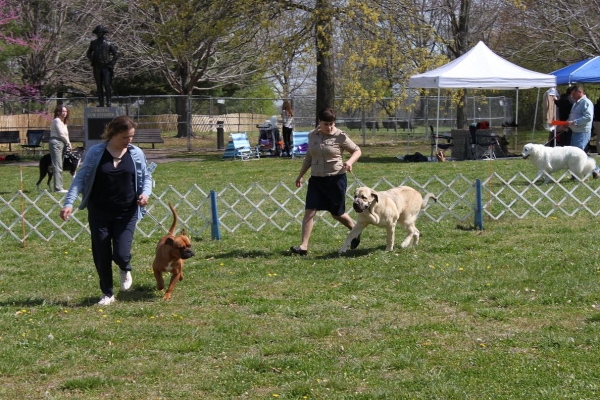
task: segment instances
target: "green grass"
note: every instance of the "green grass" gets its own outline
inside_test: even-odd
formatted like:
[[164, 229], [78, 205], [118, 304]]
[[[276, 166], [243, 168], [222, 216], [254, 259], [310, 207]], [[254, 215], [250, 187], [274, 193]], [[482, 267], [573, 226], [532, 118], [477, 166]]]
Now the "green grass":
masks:
[[[133, 291], [117, 293], [117, 303], [108, 307], [95, 306], [100, 294], [87, 237], [75, 242], [28, 240], [26, 249], [11, 239], [0, 242], [0, 399], [48, 398], [53, 399], [274, 399], [593, 399], [599, 396], [600, 297], [597, 236], [599, 221], [582, 213], [573, 218], [565, 217], [488, 220], [482, 233], [450, 219], [435, 223], [423, 218], [416, 222], [422, 234], [419, 247], [385, 253], [385, 231], [370, 227], [364, 232], [361, 247], [341, 257], [336, 254], [348, 231], [316, 223], [308, 257], [289, 256], [288, 247], [299, 242], [300, 228], [297, 224], [283, 232], [269, 227], [258, 233], [243, 228], [214, 242], [208, 234], [193, 239], [196, 256], [185, 263], [185, 280], [177, 284], [172, 301], [163, 301], [150, 270], [157, 238], [136, 238], [133, 248]], [[198, 160], [161, 164], [156, 172], [158, 194], [169, 184], [184, 192], [194, 183], [207, 190], [221, 188], [230, 181], [241, 187], [258, 181], [271, 188], [279, 180], [292, 184], [301, 164], [299, 160], [220, 161], [220, 155], [197, 154]], [[354, 172], [369, 185], [384, 177], [394, 183], [410, 176], [419, 181], [435, 175], [450, 179], [458, 174], [483, 179], [489, 174], [490, 162], [403, 164], [394, 159], [395, 148], [366, 148]], [[519, 170], [533, 177], [536, 171], [523, 160], [498, 161], [491, 165], [496, 172], [510, 176]], [[18, 166], [0, 167], [4, 198], [18, 190]], [[32, 193], [37, 168], [24, 167], [25, 191]]]

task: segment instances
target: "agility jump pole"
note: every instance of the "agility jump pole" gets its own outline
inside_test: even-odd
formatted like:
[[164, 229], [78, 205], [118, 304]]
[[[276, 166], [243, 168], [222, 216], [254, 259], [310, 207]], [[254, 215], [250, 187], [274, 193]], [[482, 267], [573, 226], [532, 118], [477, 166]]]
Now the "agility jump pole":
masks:
[[479, 229], [479, 230], [483, 230], [483, 217], [482, 194], [482, 185], [480, 179], [476, 179], [475, 184], [475, 208], [474, 223], [475, 227]]
[[210, 190], [210, 196], [211, 218], [212, 222], [211, 225], [211, 236], [213, 240], [221, 240], [221, 237], [219, 219], [217, 207], [217, 195], [214, 190]]
[[25, 229], [24, 208], [24, 201], [25, 203], [23, 191], [24, 190], [23, 175], [23, 169], [21, 164], [20, 169], [20, 190], [22, 202], [21, 203], [22, 207], [21, 214], [22, 225], [23, 243], [23, 248], [26, 248], [26, 234]]

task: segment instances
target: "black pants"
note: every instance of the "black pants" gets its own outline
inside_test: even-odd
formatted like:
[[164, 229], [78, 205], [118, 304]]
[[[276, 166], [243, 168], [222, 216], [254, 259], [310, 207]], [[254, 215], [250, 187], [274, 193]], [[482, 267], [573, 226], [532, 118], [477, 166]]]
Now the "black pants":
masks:
[[113, 285], [112, 262], [114, 261], [122, 271], [131, 271], [131, 248], [137, 220], [137, 211], [134, 206], [134, 212], [124, 215], [120, 215], [115, 217], [111, 216], [101, 215], [93, 210], [93, 205], [88, 208], [88, 219], [91, 233], [92, 251], [94, 261], [100, 282], [100, 286], [102, 293], [108, 296], [113, 296]]
[[290, 128], [283, 126], [282, 131], [283, 129], [283, 137], [284, 147], [283, 151], [290, 155], [291, 147], [291, 140], [293, 128]]
[[339, 175], [320, 177], [311, 176], [309, 179], [305, 205], [305, 209], [325, 210], [329, 212], [334, 216], [342, 216], [345, 212], [345, 205], [347, 185], [347, 175], [344, 173]]

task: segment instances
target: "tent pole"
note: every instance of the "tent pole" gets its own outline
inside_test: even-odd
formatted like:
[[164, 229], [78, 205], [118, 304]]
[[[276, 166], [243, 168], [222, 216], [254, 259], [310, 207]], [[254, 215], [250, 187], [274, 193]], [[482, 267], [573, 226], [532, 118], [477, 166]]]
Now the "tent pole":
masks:
[[515, 123], [518, 127], [518, 122], [519, 100], [519, 90], [517, 87], [516, 92], [516, 110]]
[[533, 138], [534, 140], [535, 124], [536, 126], [538, 108], [540, 93], [540, 88], [538, 88], [536, 103], [536, 105], [534, 115], [534, 119], [532, 131], [532, 138], [531, 142], [533, 143], [534, 142]]
[[442, 88], [438, 87], [438, 93], [437, 110], [437, 114], [435, 143], [435, 152], [434, 156], [437, 155], [438, 149], [439, 128], [440, 108], [440, 97], [441, 89]]
[[518, 122], [518, 118], [519, 106], [518, 108], [519, 102], [519, 90], [520, 89], [516, 88], [516, 103], [515, 122], [515, 149], [516, 151], [517, 140]]

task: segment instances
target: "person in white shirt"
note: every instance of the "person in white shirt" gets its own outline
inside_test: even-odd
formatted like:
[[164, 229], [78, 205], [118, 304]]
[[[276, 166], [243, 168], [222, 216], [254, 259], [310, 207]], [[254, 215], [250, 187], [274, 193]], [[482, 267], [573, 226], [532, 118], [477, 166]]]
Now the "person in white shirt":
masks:
[[63, 164], [65, 149], [71, 148], [67, 125], [69, 117], [69, 110], [63, 104], [56, 107], [54, 114], [54, 119], [51, 124], [49, 144], [50, 153], [54, 175], [54, 192], [65, 193], [68, 191], [63, 188]]

